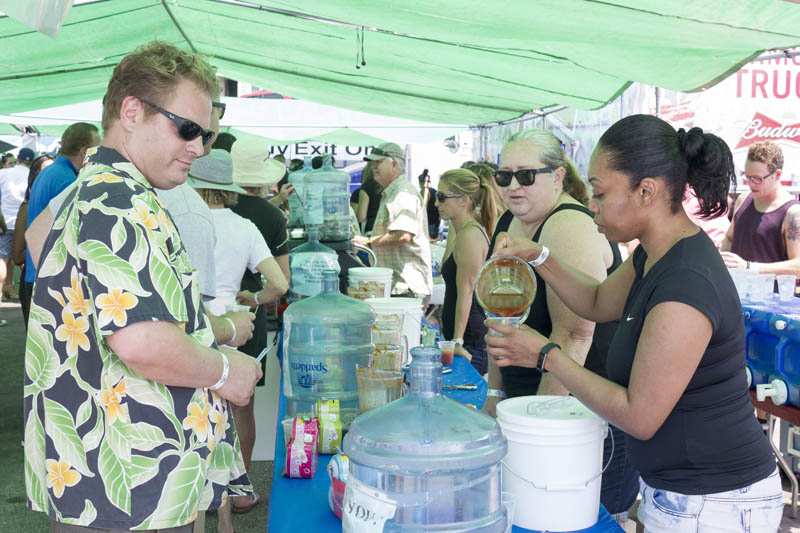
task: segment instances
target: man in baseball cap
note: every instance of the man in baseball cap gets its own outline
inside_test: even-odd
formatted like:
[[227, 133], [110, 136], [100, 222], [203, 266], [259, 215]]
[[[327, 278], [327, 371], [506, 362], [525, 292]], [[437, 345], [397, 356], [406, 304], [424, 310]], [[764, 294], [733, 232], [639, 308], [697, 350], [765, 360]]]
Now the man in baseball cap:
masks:
[[396, 143], [383, 143], [372, 150], [365, 160], [372, 162], [374, 178], [383, 189], [382, 197], [373, 228], [373, 236], [364, 242], [374, 250], [378, 260], [378, 266], [392, 268], [394, 273], [393, 278], [392, 296], [407, 296], [424, 299], [430, 296], [432, 289], [431, 255], [426, 211], [419, 193], [404, 175], [405, 167], [405, 151]]
[[384, 143], [372, 149], [372, 151], [363, 159], [366, 161], [379, 161], [383, 159], [389, 158], [405, 161], [405, 154], [403, 149], [398, 144], [392, 143]]

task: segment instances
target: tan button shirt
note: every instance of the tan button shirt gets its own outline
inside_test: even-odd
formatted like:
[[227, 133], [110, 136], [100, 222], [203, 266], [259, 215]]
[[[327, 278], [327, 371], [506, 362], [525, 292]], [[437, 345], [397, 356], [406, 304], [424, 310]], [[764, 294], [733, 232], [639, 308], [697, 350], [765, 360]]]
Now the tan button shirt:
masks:
[[409, 233], [413, 236], [412, 242], [404, 245], [375, 247], [378, 266], [392, 268], [394, 272], [392, 294], [401, 294], [412, 292], [418, 296], [426, 296], [431, 294], [432, 287], [431, 258], [430, 246], [427, 233], [427, 217], [420, 195], [404, 176], [400, 176], [384, 190], [373, 230], [373, 236], [379, 236], [392, 231], [401, 231]]

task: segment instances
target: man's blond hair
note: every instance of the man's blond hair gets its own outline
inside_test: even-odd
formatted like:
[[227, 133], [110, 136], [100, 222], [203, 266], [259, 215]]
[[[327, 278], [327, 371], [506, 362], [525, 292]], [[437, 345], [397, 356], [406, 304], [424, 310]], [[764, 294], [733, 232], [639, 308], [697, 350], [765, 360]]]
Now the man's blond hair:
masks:
[[[103, 100], [103, 110], [102, 127], [107, 131], [119, 117], [122, 101], [129, 96], [135, 96], [161, 106], [182, 80], [189, 80], [213, 99], [217, 99], [219, 95], [219, 88], [214, 68], [201, 55], [184, 51], [171, 44], [161, 41], [153, 41], [139, 47], [132, 53], [126, 56], [114, 69]], [[156, 112], [149, 107], [145, 106], [147, 116]]]

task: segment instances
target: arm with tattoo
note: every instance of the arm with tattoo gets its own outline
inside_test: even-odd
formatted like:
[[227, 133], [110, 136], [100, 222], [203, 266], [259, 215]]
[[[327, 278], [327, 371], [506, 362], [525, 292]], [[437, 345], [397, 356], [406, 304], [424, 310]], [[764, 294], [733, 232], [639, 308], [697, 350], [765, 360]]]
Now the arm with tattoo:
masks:
[[794, 205], [787, 212], [784, 220], [783, 229], [783, 237], [785, 242], [788, 259], [789, 260], [771, 263], [759, 263], [751, 262], [751, 269], [761, 273], [776, 274], [791, 274], [796, 276], [800, 276], [800, 205]]

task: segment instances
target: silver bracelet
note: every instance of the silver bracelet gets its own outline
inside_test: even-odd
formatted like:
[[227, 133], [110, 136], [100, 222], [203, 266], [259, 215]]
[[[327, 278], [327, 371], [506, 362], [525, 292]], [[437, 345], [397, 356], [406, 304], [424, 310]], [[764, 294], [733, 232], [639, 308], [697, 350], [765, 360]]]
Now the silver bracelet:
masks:
[[539, 255], [533, 260], [528, 262], [529, 265], [535, 268], [540, 266], [549, 258], [550, 252], [547, 246], [542, 246], [542, 249]]
[[455, 338], [450, 340], [456, 344], [457, 345], [459, 345], [463, 347], [464, 343], [464, 342], [463, 338]]
[[228, 356], [222, 351], [217, 352], [221, 355], [223, 362], [223, 369], [222, 374], [219, 380], [213, 385], [209, 389], [213, 391], [216, 391], [222, 388], [226, 383], [228, 379], [229, 375], [230, 367]]
[[506, 399], [507, 397], [506, 393], [502, 390], [500, 389], [493, 389], [491, 388], [487, 390], [487, 397], [495, 397], [501, 399]]
[[232, 331], [232, 334], [228, 341], [229, 342], [233, 341], [236, 337], [237, 333], [236, 329], [235, 324], [229, 317], [224, 316], [220, 317], [222, 318], [229, 324]]

